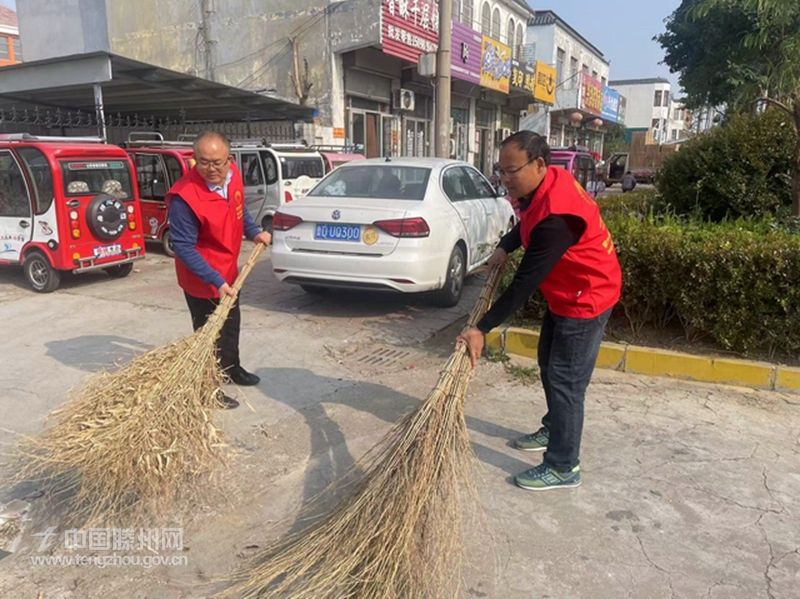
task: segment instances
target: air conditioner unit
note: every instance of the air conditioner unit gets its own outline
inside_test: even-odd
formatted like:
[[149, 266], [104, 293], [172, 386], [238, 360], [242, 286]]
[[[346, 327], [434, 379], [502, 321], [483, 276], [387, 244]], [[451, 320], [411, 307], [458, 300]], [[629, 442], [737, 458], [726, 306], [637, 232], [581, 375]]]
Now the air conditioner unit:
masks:
[[396, 110], [409, 111], [413, 111], [415, 107], [415, 96], [413, 91], [401, 88], [394, 91], [393, 102], [393, 108]]
[[512, 133], [511, 129], [506, 128], [496, 129], [496, 141], [498, 144], [502, 143], [505, 139], [511, 135]]

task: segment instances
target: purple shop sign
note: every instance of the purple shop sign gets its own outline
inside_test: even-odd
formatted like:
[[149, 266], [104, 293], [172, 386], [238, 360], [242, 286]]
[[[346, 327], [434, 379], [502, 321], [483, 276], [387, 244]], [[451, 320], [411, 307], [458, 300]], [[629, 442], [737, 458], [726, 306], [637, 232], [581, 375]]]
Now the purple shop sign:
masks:
[[459, 22], [453, 20], [452, 25], [451, 66], [451, 77], [467, 81], [477, 85], [480, 84], [482, 41], [481, 33], [475, 31]]

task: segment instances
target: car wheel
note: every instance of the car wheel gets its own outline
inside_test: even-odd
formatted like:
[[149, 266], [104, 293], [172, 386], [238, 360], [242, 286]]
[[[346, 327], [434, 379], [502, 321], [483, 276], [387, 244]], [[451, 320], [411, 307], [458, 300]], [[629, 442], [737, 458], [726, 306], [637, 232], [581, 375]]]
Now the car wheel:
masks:
[[262, 230], [268, 232], [272, 235], [273, 233], [273, 217], [268, 215], [263, 218], [261, 222], [261, 226]]
[[323, 294], [327, 293], [329, 289], [327, 287], [312, 285], [300, 285], [302, 290], [307, 293], [316, 295]]
[[170, 257], [174, 257], [174, 249], [171, 234], [172, 233], [168, 230], [164, 232], [162, 239], [163, 249], [166, 255]]
[[40, 251], [31, 251], [25, 258], [23, 267], [25, 276], [34, 291], [42, 293], [48, 293], [53, 291], [60, 285], [60, 272], [54, 269], [50, 264], [46, 257]]
[[132, 272], [133, 268], [133, 263], [125, 263], [127, 264], [114, 265], [103, 269], [108, 275], [114, 278], [123, 278], [127, 276]]
[[460, 299], [463, 291], [466, 268], [466, 262], [464, 251], [460, 245], [455, 245], [448, 262], [446, 277], [443, 287], [435, 292], [433, 298], [435, 305], [442, 307], [451, 307], [457, 305]]

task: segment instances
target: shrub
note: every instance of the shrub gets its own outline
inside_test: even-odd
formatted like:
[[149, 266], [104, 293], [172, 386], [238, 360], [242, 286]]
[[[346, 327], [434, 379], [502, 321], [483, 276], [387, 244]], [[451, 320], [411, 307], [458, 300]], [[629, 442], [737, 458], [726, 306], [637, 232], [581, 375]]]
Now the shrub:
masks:
[[770, 221], [741, 220], [719, 224], [683, 223], [668, 217], [661, 220], [619, 216], [611, 218], [607, 223], [618, 248], [623, 274], [623, 292], [620, 305], [635, 328], [647, 323], [660, 327], [676, 319], [682, 324], [688, 337], [703, 335], [710, 337], [722, 348], [742, 352], [758, 349], [796, 353], [800, 345], [800, 238], [773, 227]]
[[[741, 219], [717, 224], [666, 216], [646, 216], [614, 205], [607, 211], [604, 204], [604, 218], [615, 240], [623, 275], [622, 297], [617, 309], [626, 315], [635, 332], [648, 325], [660, 328], [674, 322], [681, 323], [688, 339], [708, 337], [723, 349], [744, 353], [755, 350], [780, 351], [795, 354], [800, 350], [800, 238], [786, 230], [773, 219]], [[540, 320], [547, 303], [538, 291], [517, 315], [517, 319]], [[510, 283], [522, 254], [519, 250], [510, 256], [502, 288]]]
[[683, 145], [680, 150], [665, 160], [656, 177], [656, 187], [666, 204], [677, 214], [695, 214], [701, 218], [719, 222], [727, 218], [754, 217], [780, 213], [783, 207], [791, 206], [791, 167], [796, 135], [789, 117], [780, 111], [772, 110], [758, 115], [734, 116], [728, 124], [699, 135]]

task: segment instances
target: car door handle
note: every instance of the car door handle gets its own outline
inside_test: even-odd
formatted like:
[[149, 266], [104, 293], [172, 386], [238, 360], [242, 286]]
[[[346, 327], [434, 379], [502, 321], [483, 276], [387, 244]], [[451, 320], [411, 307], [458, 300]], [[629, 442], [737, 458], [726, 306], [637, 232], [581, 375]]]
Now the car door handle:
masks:
[[262, 188], [260, 188], [256, 190], [257, 193], [262, 194], [264, 193], [264, 189]]
[[23, 228], [28, 228], [30, 225], [29, 221], [23, 220], [19, 222], [19, 226]]

